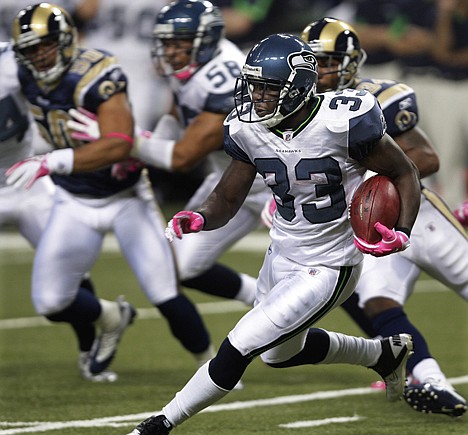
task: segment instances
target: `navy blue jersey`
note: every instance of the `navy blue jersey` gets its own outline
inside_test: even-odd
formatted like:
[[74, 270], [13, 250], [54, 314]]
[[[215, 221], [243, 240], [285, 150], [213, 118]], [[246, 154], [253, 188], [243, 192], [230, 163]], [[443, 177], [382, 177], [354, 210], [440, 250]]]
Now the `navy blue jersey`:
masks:
[[373, 94], [378, 100], [383, 112], [387, 126], [387, 132], [390, 136], [395, 137], [414, 128], [417, 124], [419, 119], [416, 96], [412, 88], [402, 83], [391, 80], [381, 80], [365, 78], [357, 78], [350, 87], [359, 90], [365, 90]]
[[[28, 101], [35, 120], [43, 137], [56, 149], [71, 148], [77, 148], [83, 146], [83, 142], [71, 138], [71, 132], [66, 125], [67, 120], [71, 119], [68, 109], [82, 107], [93, 113], [97, 113], [98, 107], [114, 95], [127, 90], [127, 78], [113, 56], [103, 51], [88, 49], [81, 49], [78, 56], [56, 86], [51, 89], [40, 87], [29, 71], [25, 67], [19, 66], [19, 77], [22, 90]], [[111, 165], [109, 167], [96, 171], [64, 175], [52, 174], [55, 183], [72, 193], [100, 198], [109, 196], [119, 192], [135, 184], [140, 176], [140, 172], [129, 173], [127, 179], [119, 180], [111, 176]]]

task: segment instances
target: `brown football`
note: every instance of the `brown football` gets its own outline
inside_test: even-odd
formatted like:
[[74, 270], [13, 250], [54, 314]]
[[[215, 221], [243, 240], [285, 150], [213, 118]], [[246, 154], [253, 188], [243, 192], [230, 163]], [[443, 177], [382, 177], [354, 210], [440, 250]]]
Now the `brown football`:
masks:
[[362, 183], [357, 189], [352, 198], [349, 209], [349, 217], [351, 225], [356, 236], [370, 243], [375, 243], [381, 240], [381, 236], [374, 228], [374, 223], [379, 222], [392, 229], [397, 222], [400, 214], [400, 198], [397, 188], [389, 177], [381, 175], [374, 175]]

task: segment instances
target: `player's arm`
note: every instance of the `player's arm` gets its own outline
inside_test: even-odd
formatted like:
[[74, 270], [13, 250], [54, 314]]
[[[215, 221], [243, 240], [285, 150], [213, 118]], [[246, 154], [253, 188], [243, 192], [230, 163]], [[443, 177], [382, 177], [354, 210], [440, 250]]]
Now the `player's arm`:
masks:
[[407, 156], [414, 162], [418, 169], [421, 179], [437, 172], [439, 168], [439, 158], [429, 138], [420, 128], [416, 126], [410, 130], [403, 133], [393, 138]]
[[[131, 156], [158, 168], [170, 171], [181, 172], [190, 170], [212, 151], [218, 150], [223, 142], [223, 122], [226, 115], [205, 111], [197, 115], [181, 135], [181, 127], [173, 109], [170, 113], [162, 116], [153, 132], [142, 131], [137, 135], [131, 152]], [[73, 130], [72, 137], [83, 140], [95, 140], [99, 137], [100, 132], [95, 119], [83, 111], [70, 110], [70, 114], [74, 119], [66, 124]]]
[[397, 144], [388, 134], [384, 134], [371, 151], [360, 163], [369, 169], [380, 174], [385, 175], [391, 178], [399, 191], [401, 203], [400, 216], [395, 228], [404, 229], [409, 234], [416, 219], [420, 204], [420, 186], [418, 169], [414, 163], [407, 157], [403, 151]]
[[187, 171], [191, 169], [212, 151], [221, 149], [223, 142], [223, 137], [224, 131], [223, 126], [223, 122], [226, 116], [225, 114], [221, 114], [209, 112], [201, 112], [186, 128], [181, 139], [175, 142], [172, 153], [171, 167], [169, 169], [175, 171]]
[[38, 178], [54, 173], [66, 175], [75, 172], [83, 172], [97, 170], [121, 161], [128, 159], [133, 143], [133, 116], [125, 93], [116, 93], [98, 107], [97, 120], [101, 134], [100, 138], [76, 149], [70, 148], [59, 149], [43, 155], [39, 155], [20, 161], [7, 170], [7, 184], [20, 188], [30, 188]]
[[74, 150], [74, 155], [73, 172], [82, 172], [96, 170], [111, 165], [116, 162], [123, 161], [129, 158], [133, 142], [133, 118], [130, 105], [126, 93], [117, 93], [103, 103], [99, 105], [97, 113], [97, 120], [101, 134], [100, 138], [81, 147]]
[[256, 175], [256, 170], [254, 166], [236, 159], [232, 159], [230, 164], [217, 185], [212, 192], [198, 210], [205, 218], [204, 230], [210, 230], [218, 228], [226, 224], [237, 212], [243, 203], [251, 187]]
[[237, 212], [243, 203], [251, 187], [256, 175], [256, 170], [254, 166], [236, 159], [232, 159], [231, 163], [225, 171], [220, 181], [202, 205], [195, 211], [182, 211], [177, 213], [169, 222], [166, 231], [166, 236], [171, 242], [174, 237], [182, 238], [184, 233], [198, 232], [202, 230], [211, 230], [219, 228], [225, 225]]

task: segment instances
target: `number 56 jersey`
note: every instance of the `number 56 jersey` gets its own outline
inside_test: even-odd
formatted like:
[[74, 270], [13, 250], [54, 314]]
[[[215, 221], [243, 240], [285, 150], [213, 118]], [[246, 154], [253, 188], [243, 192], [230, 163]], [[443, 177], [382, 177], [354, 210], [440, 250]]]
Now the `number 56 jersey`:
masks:
[[266, 184], [273, 192], [277, 206], [270, 235], [275, 248], [283, 256], [301, 264], [335, 266], [354, 265], [362, 261], [362, 254], [354, 247], [352, 230], [347, 217], [347, 207], [356, 188], [362, 182], [366, 168], [359, 163], [373, 148], [376, 142], [384, 135], [386, 126], [382, 111], [375, 97], [367, 91], [348, 90], [318, 94], [311, 105], [310, 114], [304, 122], [294, 130], [268, 129], [259, 123], [244, 123], [239, 121], [235, 112], [231, 112], [225, 123], [225, 150], [231, 157], [254, 165]]

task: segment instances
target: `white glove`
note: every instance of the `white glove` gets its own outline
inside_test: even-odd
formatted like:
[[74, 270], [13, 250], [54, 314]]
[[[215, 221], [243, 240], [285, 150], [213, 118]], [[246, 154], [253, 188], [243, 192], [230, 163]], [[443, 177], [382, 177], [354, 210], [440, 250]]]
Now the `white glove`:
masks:
[[70, 147], [66, 149], [58, 150], [44, 155], [40, 155], [25, 159], [11, 166], [6, 172], [7, 179], [6, 181], [7, 185], [13, 185], [17, 188], [29, 189], [37, 179], [52, 173], [65, 174], [70, 174], [73, 168], [74, 152]]
[[14, 185], [14, 187], [28, 189], [32, 186], [37, 179], [44, 176], [49, 175], [50, 172], [47, 165], [47, 155], [40, 155], [23, 160], [10, 167], [6, 172], [7, 179], [6, 181], [7, 185]]
[[[93, 113], [81, 107], [77, 109], [72, 108], [68, 112], [73, 119], [67, 121], [66, 124], [68, 128], [72, 130], [71, 137], [75, 139], [87, 142], [98, 140], [101, 136], [97, 116]], [[147, 138], [151, 136], [151, 132], [144, 130], [137, 126], [134, 127], [138, 136], [142, 136], [143, 138]]]
[[72, 130], [71, 137], [75, 139], [87, 142], [93, 141], [99, 139], [101, 135], [99, 129], [99, 125], [97, 121], [97, 117], [94, 113], [90, 112], [85, 109], [80, 107], [78, 110], [73, 108], [68, 111], [69, 114], [73, 119], [66, 122], [67, 127]]

